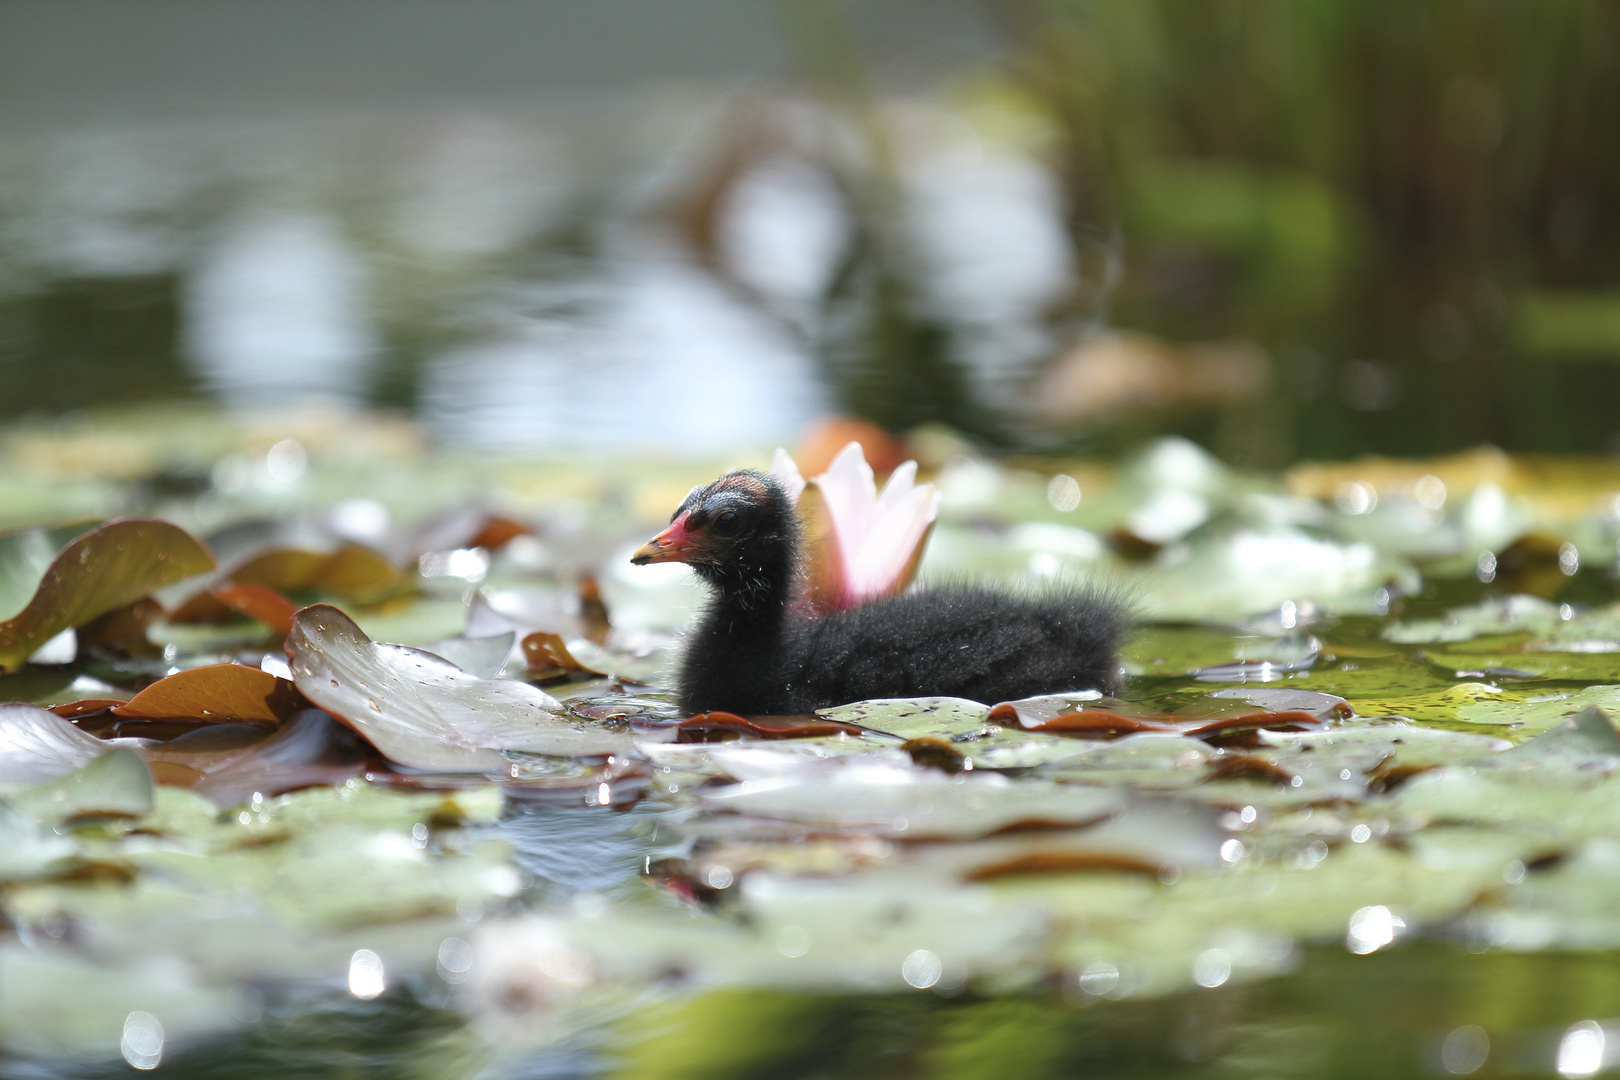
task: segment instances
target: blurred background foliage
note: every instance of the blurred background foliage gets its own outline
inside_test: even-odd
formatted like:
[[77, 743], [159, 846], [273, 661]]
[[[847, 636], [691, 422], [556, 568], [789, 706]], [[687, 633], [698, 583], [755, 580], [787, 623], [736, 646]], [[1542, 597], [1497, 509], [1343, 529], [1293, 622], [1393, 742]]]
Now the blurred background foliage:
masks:
[[[1614, 212], [1620, 184], [1620, 8], [1601, 2], [1554, 4], [1245, 0], [1191, 4], [1126, 0], [1011, 0], [999, 8], [1018, 45], [995, 77], [973, 88], [1044, 121], [1039, 155], [1061, 182], [1065, 225], [1077, 268], [1072, 289], [1046, 312], [1074, 344], [1048, 362], [1043, 390], [1076, 400], [1057, 411], [1058, 426], [1077, 448], [1112, 448], [1167, 429], [1192, 436], [1235, 462], [1256, 466], [1367, 453], [1428, 454], [1487, 441], [1517, 450], [1615, 452], [1614, 402], [1620, 399], [1620, 223]], [[892, 326], [900, 285], [889, 284], [867, 326], [868, 364], [894, 372], [882, 395], [846, 379], [845, 399], [853, 409], [893, 425], [911, 422], [916, 400], [901, 388], [930, 381], [948, 348], [915, 317], [904, 335]], [[1027, 433], [994, 428], [968, 398], [936, 405], [957, 426], [996, 440], [1027, 440]], [[875, 203], [866, 227], [880, 232], [883, 202]], [[846, 67], [839, 98], [855, 102]], [[1119, 328], [1155, 336], [1103, 339]], [[837, 85], [837, 68], [823, 62], [823, 82]]]
[[1023, 8], [1022, 85], [1060, 125], [1052, 160], [1065, 179], [1074, 242], [1124, 238], [1118, 288], [1077, 295], [1074, 308], [1109, 303], [1112, 318], [1179, 338], [1244, 336], [1263, 343], [1275, 360], [1276, 389], [1252, 408], [1222, 417], [1214, 437], [1236, 458], [1339, 457], [1373, 448], [1410, 455], [1486, 441], [1535, 450], [1614, 450], [1611, 404], [1620, 392], [1615, 194], [1620, 130], [1620, 11], [1608, 3], [1344, 2], [1329, 0], [1185, 4], [1059, 1]]

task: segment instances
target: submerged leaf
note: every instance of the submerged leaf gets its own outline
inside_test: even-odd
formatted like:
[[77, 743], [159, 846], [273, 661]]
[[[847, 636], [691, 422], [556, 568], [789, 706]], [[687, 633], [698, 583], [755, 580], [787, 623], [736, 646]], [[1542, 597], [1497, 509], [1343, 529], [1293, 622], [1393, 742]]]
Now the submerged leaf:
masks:
[[152, 684], [112, 710], [117, 716], [135, 719], [194, 720], [211, 723], [236, 722], [279, 724], [307, 705], [292, 683], [261, 670], [238, 664], [220, 664], [183, 670]]
[[25, 609], [0, 625], [0, 672], [13, 672], [42, 644], [64, 630], [81, 626], [108, 612], [131, 604], [157, 589], [209, 571], [214, 561], [204, 547], [178, 526], [152, 519], [126, 519], [106, 524], [74, 540], [53, 561]]
[[286, 643], [290, 667], [299, 690], [311, 701], [347, 722], [398, 764], [433, 771], [508, 771], [505, 750], [566, 756], [608, 754], [633, 750], [635, 741], [628, 735], [568, 721], [558, 701], [529, 684], [512, 680], [482, 679], [437, 656], [408, 647], [372, 642], [346, 614], [326, 604], [301, 610]]
[[207, 736], [226, 729], [210, 726], [173, 740], [147, 745], [140, 751], [160, 783], [192, 789], [223, 808], [239, 804], [255, 794], [270, 796], [315, 785], [339, 784], [356, 774], [363, 764], [352, 735], [322, 710], [306, 708], [290, 719], [271, 736], [240, 746], [220, 747], [211, 744]]

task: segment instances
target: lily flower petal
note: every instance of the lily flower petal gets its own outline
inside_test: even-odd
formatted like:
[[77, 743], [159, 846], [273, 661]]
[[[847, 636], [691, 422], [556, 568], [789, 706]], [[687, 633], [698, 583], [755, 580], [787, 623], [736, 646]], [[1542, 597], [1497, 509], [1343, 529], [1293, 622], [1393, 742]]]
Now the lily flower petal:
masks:
[[807, 597], [813, 608], [823, 611], [847, 609], [879, 597], [897, 594], [912, 581], [941, 499], [932, 484], [916, 484], [917, 463], [909, 460], [894, 470], [880, 495], [860, 444], [852, 441], [837, 454], [827, 471], [811, 480], [823, 518], [823, 535], [812, 546]]
[[907, 488], [896, 501], [878, 516], [862, 545], [856, 562], [848, 570], [846, 579], [853, 606], [878, 597], [896, 594], [904, 589], [914, 575], [925, 542], [938, 511], [940, 496], [930, 484]]
[[813, 480], [825, 503], [847, 583], [849, 570], [859, 562], [861, 548], [871, 529], [876, 514], [877, 492], [874, 475], [858, 442], [850, 442], [836, 455], [827, 471]]
[[778, 447], [773, 457], [769, 473], [783, 488], [796, 505], [799, 501], [806, 483], [796, 463], [786, 450]]

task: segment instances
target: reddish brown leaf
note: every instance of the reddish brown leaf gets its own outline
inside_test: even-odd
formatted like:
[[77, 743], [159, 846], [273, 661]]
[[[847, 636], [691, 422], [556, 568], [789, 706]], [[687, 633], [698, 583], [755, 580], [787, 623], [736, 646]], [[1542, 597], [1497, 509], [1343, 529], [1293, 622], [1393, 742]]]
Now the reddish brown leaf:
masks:
[[236, 664], [220, 664], [180, 671], [149, 686], [112, 711], [120, 717], [144, 719], [192, 720], [205, 723], [236, 722], [278, 724], [309, 704], [291, 683], [258, 669]]
[[910, 739], [900, 746], [916, 764], [926, 767], [932, 767], [953, 775], [971, 769], [971, 764], [965, 755], [942, 739], [926, 736]]
[[1210, 780], [1252, 780], [1285, 788], [1291, 786], [1295, 778], [1293, 774], [1259, 757], [1247, 754], [1232, 753], [1228, 751], [1226, 756], [1216, 759], [1214, 768], [1209, 775]]
[[561, 635], [544, 631], [536, 631], [524, 637], [521, 644], [526, 660], [528, 677], [532, 681], [543, 683], [585, 677], [597, 677], [603, 674], [588, 668], [571, 655]]
[[602, 599], [597, 579], [592, 575], [587, 575], [581, 579], [579, 587], [580, 613], [585, 638], [598, 645], [605, 644], [612, 629], [609, 613]]
[[491, 551], [498, 550], [517, 537], [523, 535], [531, 535], [534, 531], [530, 527], [506, 517], [492, 514], [486, 517], [481, 527], [468, 543], [468, 547], [481, 547]]
[[83, 700], [50, 706], [47, 710], [64, 719], [73, 719], [111, 710], [126, 703], [124, 699], [83, 699]]
[[360, 603], [375, 603], [398, 595], [409, 587], [409, 579], [406, 573], [377, 551], [357, 544], [346, 544], [327, 557], [308, 582], [308, 586], [323, 592]]
[[693, 717], [677, 725], [677, 742], [688, 743], [715, 742], [741, 737], [768, 739], [808, 738], [842, 734], [860, 735], [863, 731], [856, 726], [814, 717], [775, 716], [743, 717], [719, 710]]
[[204, 589], [183, 601], [167, 614], [166, 621], [177, 624], [222, 624], [231, 622], [239, 617], [239, 612], [224, 603], [209, 589]]
[[1119, 855], [1082, 853], [1050, 852], [1022, 855], [1006, 861], [982, 867], [967, 875], [968, 881], [983, 881], [1002, 877], [1095, 871], [1118, 871], [1156, 875], [1162, 870], [1160, 864]]
[[279, 591], [300, 590], [312, 587], [313, 580], [329, 557], [320, 553], [288, 548], [279, 548], [261, 553], [231, 571], [227, 579], [233, 583], [258, 585]]
[[1432, 770], [1437, 766], [1430, 765], [1401, 765], [1387, 759], [1367, 775], [1367, 790], [1378, 793], [1388, 793], [1399, 787], [1413, 777]]
[[281, 593], [266, 586], [248, 584], [231, 584], [211, 589], [211, 594], [229, 609], [265, 624], [276, 637], [283, 638], [290, 632], [293, 618], [300, 607]]
[[1063, 713], [1034, 724], [1029, 723], [1031, 717], [1021, 716], [1015, 703], [1002, 703], [993, 708], [988, 716], [992, 721], [1030, 731], [1104, 738], [1140, 732], [1167, 732], [1208, 739], [1259, 730], [1315, 730], [1324, 726], [1321, 718], [1303, 711], [1257, 712], [1233, 716], [1199, 719], [1178, 718], [1167, 714], [1148, 716], [1131, 715], [1109, 709], [1082, 709]]
[[197, 769], [169, 761], [147, 761], [154, 782], [158, 785], [191, 788], [204, 778], [205, 774]]

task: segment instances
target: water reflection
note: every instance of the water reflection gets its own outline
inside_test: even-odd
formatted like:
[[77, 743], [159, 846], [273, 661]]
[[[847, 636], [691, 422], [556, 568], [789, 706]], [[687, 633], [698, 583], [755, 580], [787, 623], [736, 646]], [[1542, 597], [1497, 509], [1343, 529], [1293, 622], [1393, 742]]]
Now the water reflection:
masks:
[[938, 106], [896, 109], [900, 150], [887, 213], [874, 217], [840, 119], [785, 98], [759, 104], [735, 152], [720, 153], [722, 176], [709, 176], [734, 120], [716, 96], [689, 91], [574, 110], [278, 120], [1, 135], [0, 366], [12, 412], [200, 393], [243, 411], [310, 398], [404, 406], [420, 413], [441, 442], [472, 447], [619, 448], [652, 446], [708, 454], [734, 446], [789, 442], [820, 412], [873, 406], [901, 428], [942, 414], [981, 434], [996, 426], [988, 416], [1024, 411], [1029, 379], [1060, 342], [1047, 314], [1069, 291], [1074, 273], [1056, 180], [1023, 149]]
[[516, 310], [491, 319], [475, 340], [460, 344], [433, 358], [424, 381], [420, 404], [430, 427], [448, 442], [471, 446], [530, 445], [598, 449], [661, 445], [699, 452], [788, 439], [826, 406], [809, 359], [778, 326], [730, 298], [721, 286], [674, 253], [654, 252], [576, 271], [597, 279], [513, 283], [506, 292]]
[[362, 261], [335, 221], [315, 212], [264, 213], [222, 223], [186, 276], [184, 350], [205, 387], [234, 408], [262, 406], [307, 396], [359, 402], [365, 396], [370, 363], [379, 344], [366, 307], [367, 280]]

